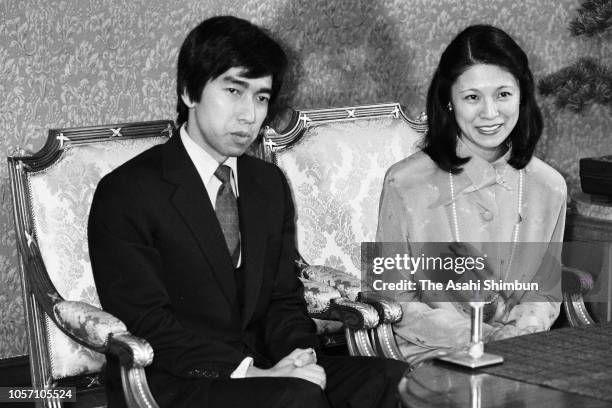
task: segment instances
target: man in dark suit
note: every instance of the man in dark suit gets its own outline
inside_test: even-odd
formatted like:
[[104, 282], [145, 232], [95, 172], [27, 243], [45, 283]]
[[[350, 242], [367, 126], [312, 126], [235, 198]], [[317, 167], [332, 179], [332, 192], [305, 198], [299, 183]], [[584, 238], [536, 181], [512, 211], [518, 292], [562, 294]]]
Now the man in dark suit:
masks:
[[[154, 362], [146, 371], [150, 388], [161, 407], [330, 407], [349, 406], [356, 407], [397, 406], [396, 387], [405, 365], [396, 361], [373, 358], [321, 356], [314, 325], [308, 317], [303, 296], [303, 288], [295, 272], [294, 211], [291, 196], [285, 177], [276, 166], [243, 154], [256, 137], [281, 86], [286, 63], [285, 52], [264, 31], [246, 21], [232, 17], [216, 17], [204, 21], [189, 34], [180, 50], [177, 75], [178, 119], [180, 134], [132, 159], [103, 178], [95, 193], [89, 220], [89, 251], [102, 307], [123, 320], [132, 333], [149, 341], [155, 352]], [[117, 362], [108, 358], [108, 392], [110, 407], [123, 405]]]

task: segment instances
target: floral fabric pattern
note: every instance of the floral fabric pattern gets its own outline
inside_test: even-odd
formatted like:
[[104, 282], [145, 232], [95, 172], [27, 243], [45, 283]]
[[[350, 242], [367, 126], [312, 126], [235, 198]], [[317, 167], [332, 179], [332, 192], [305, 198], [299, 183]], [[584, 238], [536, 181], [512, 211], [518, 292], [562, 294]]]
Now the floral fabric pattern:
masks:
[[352, 275], [331, 267], [318, 265], [306, 266], [302, 271], [303, 275], [309, 279], [329, 286], [337, 290], [340, 296], [347, 298], [353, 301], [355, 301], [359, 292], [361, 291], [361, 286], [362, 282], [359, 279]]
[[86, 341], [94, 347], [101, 348], [106, 347], [108, 339], [110, 334], [127, 332], [127, 329], [123, 322], [111, 315], [85, 302], [71, 301], [63, 301], [54, 306], [55, 317], [59, 323], [77, 337]]
[[309, 315], [324, 319], [329, 308], [331, 299], [342, 297], [338, 291], [328, 284], [307, 279], [301, 278], [301, 280], [304, 286], [304, 296], [307, 304], [307, 308]]
[[360, 278], [360, 242], [374, 241], [375, 237], [379, 198], [385, 171], [393, 163], [415, 151], [421, 136], [402, 119], [386, 118], [324, 124], [309, 128], [297, 144], [276, 154], [277, 162], [287, 177], [293, 193], [297, 217], [297, 244], [301, 255], [310, 264], [332, 266], [356, 278]]

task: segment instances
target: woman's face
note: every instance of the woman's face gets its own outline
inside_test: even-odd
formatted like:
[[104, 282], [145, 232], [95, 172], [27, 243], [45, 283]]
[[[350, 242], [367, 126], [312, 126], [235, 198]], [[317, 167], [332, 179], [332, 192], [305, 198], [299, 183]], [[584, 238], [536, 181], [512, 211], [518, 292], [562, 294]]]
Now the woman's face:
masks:
[[506, 150], [505, 141], [518, 121], [520, 101], [520, 87], [517, 79], [510, 73], [499, 66], [486, 64], [477, 64], [469, 68], [459, 76], [451, 88], [451, 102], [456, 121], [460, 130], [460, 136], [470, 149], [486, 160], [493, 161], [502, 156]]

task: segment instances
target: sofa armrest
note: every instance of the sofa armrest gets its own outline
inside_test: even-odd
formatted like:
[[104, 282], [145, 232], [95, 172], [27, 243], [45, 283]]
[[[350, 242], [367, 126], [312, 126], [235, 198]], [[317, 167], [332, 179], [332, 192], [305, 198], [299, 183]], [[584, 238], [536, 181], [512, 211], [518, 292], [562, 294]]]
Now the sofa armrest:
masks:
[[572, 327], [577, 327], [590, 325], [596, 323], [588, 311], [585, 304], [583, 294], [592, 289], [594, 284], [592, 276], [588, 272], [565, 266], [564, 265], [562, 273], [562, 287], [563, 305], [568, 321]]
[[[311, 317], [325, 320], [342, 322], [344, 329], [347, 346], [351, 355], [375, 356], [376, 352], [371, 343], [368, 331], [377, 327], [379, 320], [378, 314], [372, 306], [354, 301], [360, 291], [360, 281], [351, 275], [326, 266], [310, 266], [303, 262], [295, 262], [300, 270], [301, 279], [305, 288], [305, 297]], [[323, 326], [319, 322], [317, 326], [318, 330]]]
[[402, 319], [403, 314], [400, 303], [393, 300], [386, 298], [377, 292], [373, 291], [365, 291], [359, 293], [357, 300], [370, 305], [375, 308], [379, 315], [381, 324], [390, 324], [398, 322]]
[[125, 333], [110, 334], [108, 345], [108, 353], [118, 356], [121, 366], [131, 368], [143, 368], [151, 364], [154, 356], [153, 349], [147, 341], [141, 338], [134, 336], [128, 332], [123, 332]]
[[324, 320], [332, 320], [342, 322], [345, 327], [355, 330], [368, 329], [375, 327], [378, 323], [379, 319], [376, 310], [372, 307], [364, 303], [352, 301], [342, 296], [338, 290], [324, 283], [313, 281], [307, 279], [301, 278], [305, 289], [305, 297], [309, 314], [313, 318]]
[[78, 342], [98, 352], [116, 355], [119, 359], [122, 366], [130, 367], [145, 367], [153, 362], [153, 350], [146, 340], [131, 335], [123, 322], [112, 315], [87, 303], [78, 301], [60, 301], [53, 306], [54, 319], [62, 329]]
[[309, 265], [303, 264], [300, 269], [301, 275], [305, 278], [309, 280], [325, 284], [337, 290], [342, 297], [355, 301], [361, 289], [362, 284], [360, 279], [346, 272], [324, 265]]
[[148, 342], [129, 333], [124, 323], [111, 314], [84, 302], [59, 300], [53, 306], [54, 319], [63, 331], [69, 335], [76, 341], [98, 352], [111, 354], [117, 356], [120, 362], [122, 383], [124, 394], [128, 407], [159, 408], [153, 397], [148, 386], [144, 368], [152, 363], [154, 355], [153, 350]]
[[364, 291], [359, 294], [358, 300], [370, 305], [375, 308], [380, 318], [380, 323], [373, 334], [373, 344], [378, 354], [393, 359], [402, 360], [402, 356], [395, 339], [393, 332], [392, 324], [400, 321], [404, 315], [400, 304], [394, 300], [386, 298], [376, 291]]
[[332, 299], [330, 307], [330, 319], [342, 321], [346, 327], [352, 330], [365, 330], [375, 328], [379, 322], [379, 316], [376, 310], [371, 306], [364, 303], [352, 301], [345, 298], [335, 298], [337, 299]]
[[323, 319], [329, 319], [329, 312], [332, 299], [341, 297], [340, 292], [334, 288], [324, 283], [303, 278], [300, 278], [304, 287], [304, 297], [306, 302], [309, 315], [314, 318]]

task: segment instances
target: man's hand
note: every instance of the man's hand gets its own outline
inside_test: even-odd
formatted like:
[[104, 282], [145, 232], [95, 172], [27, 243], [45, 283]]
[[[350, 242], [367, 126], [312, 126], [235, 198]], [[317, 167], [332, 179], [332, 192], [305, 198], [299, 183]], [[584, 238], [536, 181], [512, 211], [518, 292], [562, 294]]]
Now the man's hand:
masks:
[[276, 365], [276, 367], [283, 367], [289, 365], [293, 365], [296, 367], [301, 367], [305, 366], [309, 364], [315, 364], [317, 363], [315, 350], [311, 348], [306, 349], [296, 348], [288, 355], [279, 361]]
[[323, 390], [326, 385], [326, 375], [324, 369], [320, 366], [316, 364], [316, 355], [313, 349], [302, 349], [296, 348], [294, 351], [279, 361], [276, 365], [269, 369], [262, 369], [252, 366], [246, 371], [246, 377], [289, 377], [300, 378], [311, 382], [320, 386]]

